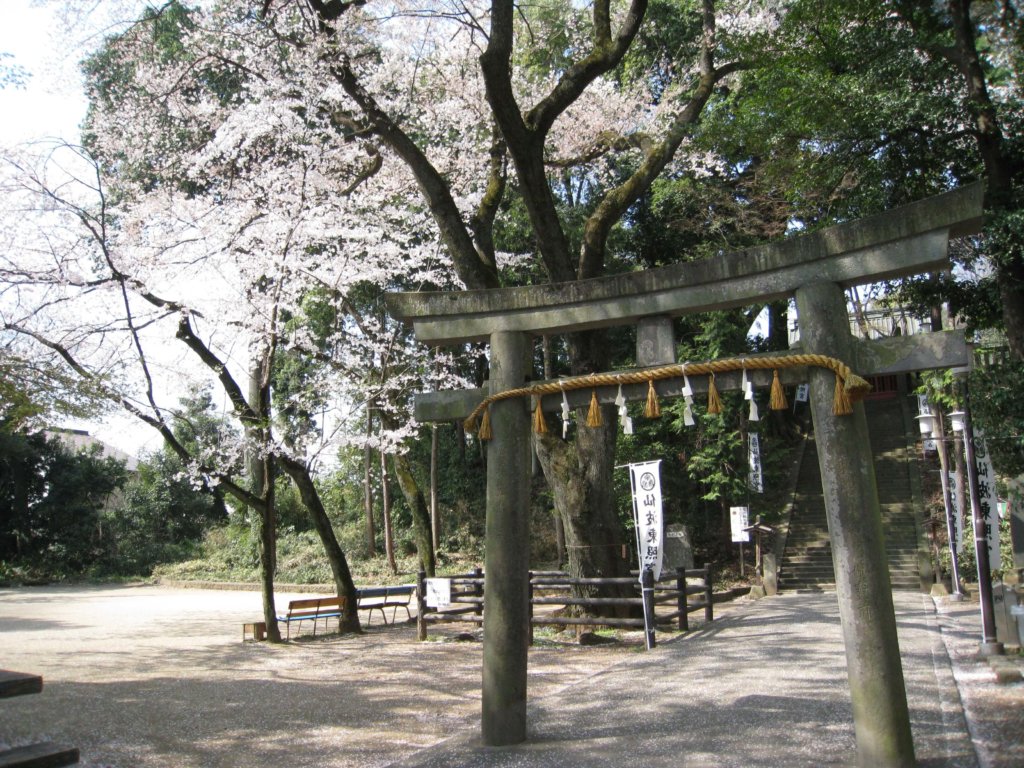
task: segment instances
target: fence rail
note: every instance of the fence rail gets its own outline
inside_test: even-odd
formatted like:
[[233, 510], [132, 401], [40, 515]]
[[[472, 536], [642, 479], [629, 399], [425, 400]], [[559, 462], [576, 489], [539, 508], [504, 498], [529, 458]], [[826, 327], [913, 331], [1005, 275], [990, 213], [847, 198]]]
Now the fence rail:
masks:
[[[653, 618], [655, 625], [663, 629], [674, 623], [680, 631], [689, 631], [689, 614], [703, 610], [706, 623], [713, 621], [713, 590], [710, 565], [699, 569], [679, 569], [664, 573], [649, 592], [641, 591], [638, 573], [628, 577], [602, 578], [574, 578], [563, 572], [551, 571], [531, 571], [529, 582], [530, 624], [531, 640], [534, 628], [540, 626], [583, 626], [644, 629], [645, 593], [651, 597], [646, 609]], [[456, 622], [482, 624], [485, 607], [484, 574], [480, 568], [470, 573], [449, 578], [451, 590], [450, 604], [442, 608], [428, 607], [426, 603], [426, 574], [420, 571], [417, 582], [417, 633], [420, 640], [427, 639], [427, 628], [430, 623]], [[553, 606], [596, 609], [582, 613], [597, 613], [599, 609], [613, 606], [621, 609], [618, 616], [574, 616], [556, 615], [548, 611]], [[613, 597], [593, 597], [579, 594], [576, 589], [580, 587], [612, 587], [636, 593]], [[692, 602], [690, 597], [700, 595], [701, 599]], [[535, 611], [535, 607], [544, 608], [542, 612]]]

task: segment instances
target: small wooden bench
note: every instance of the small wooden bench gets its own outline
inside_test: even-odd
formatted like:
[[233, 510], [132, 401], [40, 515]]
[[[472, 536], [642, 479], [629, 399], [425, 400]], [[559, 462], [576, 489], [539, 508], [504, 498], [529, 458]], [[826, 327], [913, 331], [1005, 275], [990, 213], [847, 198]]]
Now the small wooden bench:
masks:
[[43, 681], [41, 676], [5, 670], [0, 670], [0, 698], [6, 698], [16, 696], [41, 693]]
[[416, 585], [398, 585], [396, 586], [368, 587], [357, 590], [358, 598], [358, 610], [368, 610], [367, 625], [372, 622], [373, 611], [379, 610], [385, 624], [387, 624], [386, 609], [392, 608], [392, 624], [396, 618], [398, 608], [406, 610], [408, 620], [411, 620], [410, 604], [416, 592]]
[[344, 610], [345, 598], [335, 596], [333, 597], [311, 598], [289, 601], [286, 615], [277, 617], [279, 622], [284, 622], [287, 628], [286, 640], [290, 639], [290, 628], [292, 622], [299, 622], [301, 627], [301, 621], [313, 621], [313, 636], [316, 632], [317, 622], [322, 619], [326, 621], [332, 618], [338, 618], [340, 627], [340, 620]]

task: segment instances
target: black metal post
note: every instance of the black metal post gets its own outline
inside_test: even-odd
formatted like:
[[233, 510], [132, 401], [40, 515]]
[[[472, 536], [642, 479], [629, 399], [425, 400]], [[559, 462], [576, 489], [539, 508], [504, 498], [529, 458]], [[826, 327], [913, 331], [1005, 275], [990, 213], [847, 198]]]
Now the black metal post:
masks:
[[712, 569], [710, 563], [705, 563], [705, 621], [709, 623], [713, 621], [713, 592]]
[[644, 616], [645, 634], [645, 639], [646, 649], [650, 650], [654, 648], [656, 644], [655, 633], [655, 621], [653, 595], [654, 589], [654, 581], [653, 572], [650, 568], [646, 568], [642, 571], [641, 578], [642, 596]]
[[679, 614], [678, 623], [679, 630], [684, 631], [689, 631], [688, 612], [688, 600], [686, 574], [686, 569], [680, 566], [677, 570], [677, 588], [678, 592], [677, 599], [677, 605]]
[[964, 400], [964, 441], [974, 537], [978, 579], [979, 597], [982, 619], [982, 639], [979, 652], [983, 656], [1002, 655], [1005, 651], [1002, 643], [998, 642], [996, 633], [988, 542], [980, 505], [978, 472], [975, 454], [974, 437], [970, 414], [968, 385], [965, 375], [959, 377]]

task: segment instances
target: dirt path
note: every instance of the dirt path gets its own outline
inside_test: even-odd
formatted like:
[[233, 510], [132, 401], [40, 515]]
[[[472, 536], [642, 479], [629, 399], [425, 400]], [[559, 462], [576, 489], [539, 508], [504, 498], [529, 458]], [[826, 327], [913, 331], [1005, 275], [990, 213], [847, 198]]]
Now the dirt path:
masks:
[[[105, 587], [43, 587], [0, 590], [0, 667], [44, 675], [44, 693], [0, 702], [0, 739], [14, 745], [48, 738], [79, 747], [86, 766], [205, 768], [248, 766], [385, 766], [458, 731], [474, 727], [479, 717], [481, 646], [479, 642], [416, 642], [414, 625], [380, 626], [379, 616], [364, 636], [333, 637], [278, 646], [241, 642], [241, 625], [261, 615], [258, 593], [173, 589], [151, 586]], [[542, 643], [530, 652], [530, 697], [539, 697], [605, 669], [633, 653], [630, 649]]]

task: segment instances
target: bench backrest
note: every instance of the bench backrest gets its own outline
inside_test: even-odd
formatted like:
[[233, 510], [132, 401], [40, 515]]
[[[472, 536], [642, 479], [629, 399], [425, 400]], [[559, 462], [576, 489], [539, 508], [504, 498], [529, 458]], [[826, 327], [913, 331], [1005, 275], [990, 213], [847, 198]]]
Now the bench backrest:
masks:
[[309, 598], [290, 601], [288, 605], [288, 614], [291, 618], [306, 616], [310, 618], [327, 613], [338, 613], [342, 611], [345, 605], [345, 597], [334, 596], [325, 598]]
[[396, 586], [373, 587], [363, 588], [357, 590], [360, 599], [381, 598], [385, 600], [394, 597], [405, 597], [411, 601], [411, 596], [415, 593], [416, 585], [398, 585]]

